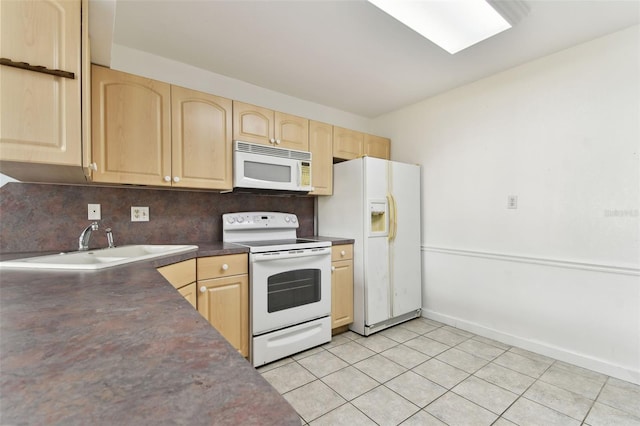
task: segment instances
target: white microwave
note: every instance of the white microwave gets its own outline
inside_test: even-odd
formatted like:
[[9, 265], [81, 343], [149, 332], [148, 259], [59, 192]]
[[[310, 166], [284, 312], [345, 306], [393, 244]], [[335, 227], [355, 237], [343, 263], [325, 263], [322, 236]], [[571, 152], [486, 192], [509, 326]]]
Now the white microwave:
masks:
[[234, 141], [233, 148], [233, 188], [243, 188], [306, 192], [312, 191], [311, 154], [310, 152], [278, 148], [266, 145], [256, 144], [240, 141]]

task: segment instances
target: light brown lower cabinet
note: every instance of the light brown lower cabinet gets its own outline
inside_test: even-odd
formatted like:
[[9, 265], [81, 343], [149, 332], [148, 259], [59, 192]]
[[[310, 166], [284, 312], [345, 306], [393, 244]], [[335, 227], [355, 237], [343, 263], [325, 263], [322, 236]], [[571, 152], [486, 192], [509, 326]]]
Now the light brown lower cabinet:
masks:
[[232, 255], [197, 258], [197, 307], [199, 312], [214, 327], [245, 357], [249, 356], [249, 295], [248, 258], [247, 254]]
[[195, 308], [197, 308], [197, 299], [196, 286], [196, 282], [194, 282], [177, 289], [180, 294]]
[[235, 254], [237, 255], [214, 256], [188, 260], [158, 268], [159, 272], [177, 289], [220, 334], [245, 357], [249, 357], [249, 299], [248, 258], [247, 254]]
[[332, 246], [332, 306], [331, 310], [332, 326], [332, 330], [353, 323], [353, 244]]
[[178, 291], [182, 295], [189, 301], [194, 308], [196, 308], [196, 260], [193, 259], [188, 260], [165, 266], [157, 269]]

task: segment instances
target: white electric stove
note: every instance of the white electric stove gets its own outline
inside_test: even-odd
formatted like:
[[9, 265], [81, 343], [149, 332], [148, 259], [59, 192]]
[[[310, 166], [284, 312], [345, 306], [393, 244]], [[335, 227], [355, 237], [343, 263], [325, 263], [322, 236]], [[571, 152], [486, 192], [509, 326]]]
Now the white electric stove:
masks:
[[223, 214], [223, 241], [249, 247], [250, 287], [251, 360], [254, 366], [259, 366], [327, 342], [331, 341], [331, 242], [297, 238], [298, 218], [294, 214], [275, 212], [243, 212]]

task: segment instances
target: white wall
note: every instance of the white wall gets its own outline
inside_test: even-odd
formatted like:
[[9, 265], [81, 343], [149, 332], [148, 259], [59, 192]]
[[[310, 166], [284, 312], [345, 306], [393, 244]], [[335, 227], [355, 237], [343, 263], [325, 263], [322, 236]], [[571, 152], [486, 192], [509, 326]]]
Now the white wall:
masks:
[[111, 47], [111, 57], [110, 68], [166, 82], [188, 88], [224, 97], [323, 122], [364, 132], [368, 132], [372, 120], [361, 116], [290, 96], [247, 83], [242, 81], [207, 71], [182, 63], [113, 43]]
[[[423, 305], [427, 316], [492, 337], [628, 380], [640, 383], [640, 223], [638, 214], [640, 194], [640, 29], [636, 26], [523, 65], [378, 118], [372, 131], [391, 136], [393, 159], [423, 164]], [[508, 195], [518, 195], [518, 209], [506, 209]]]

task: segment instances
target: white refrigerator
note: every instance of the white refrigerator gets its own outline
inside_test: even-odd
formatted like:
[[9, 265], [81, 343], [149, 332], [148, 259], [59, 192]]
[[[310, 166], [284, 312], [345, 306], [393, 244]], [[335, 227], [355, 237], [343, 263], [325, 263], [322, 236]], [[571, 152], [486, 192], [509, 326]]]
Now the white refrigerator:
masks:
[[349, 328], [355, 332], [366, 336], [404, 321], [420, 316], [422, 303], [421, 292], [421, 234], [420, 221], [421, 215], [420, 166], [369, 157], [364, 157], [335, 164], [333, 177], [334, 187], [333, 196], [319, 197], [317, 215], [319, 235], [351, 238], [355, 240], [354, 249], [354, 322]]

